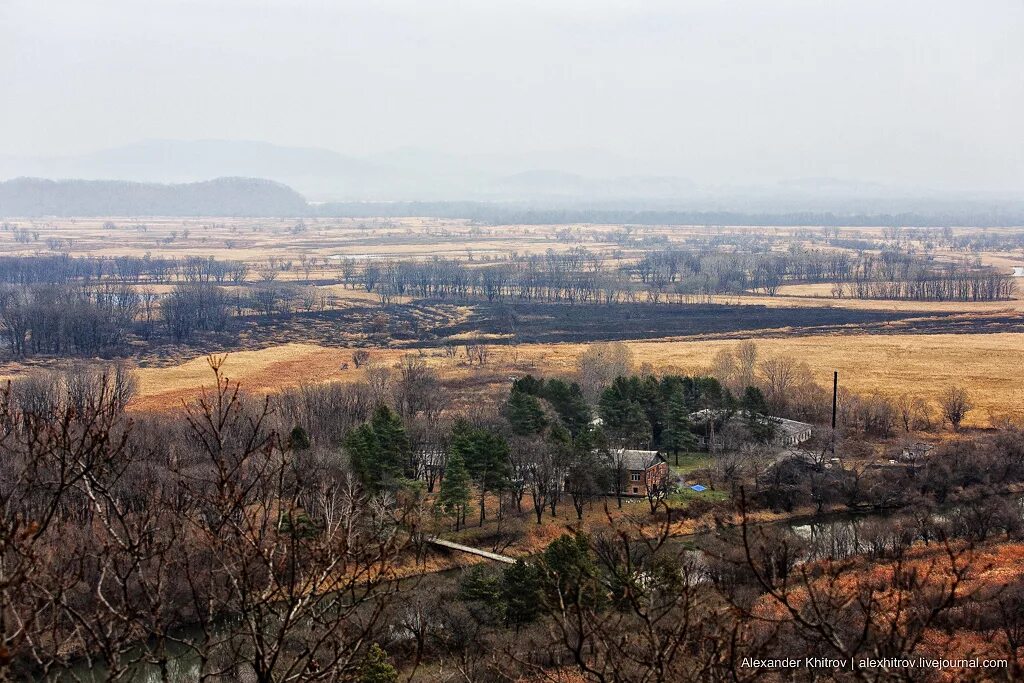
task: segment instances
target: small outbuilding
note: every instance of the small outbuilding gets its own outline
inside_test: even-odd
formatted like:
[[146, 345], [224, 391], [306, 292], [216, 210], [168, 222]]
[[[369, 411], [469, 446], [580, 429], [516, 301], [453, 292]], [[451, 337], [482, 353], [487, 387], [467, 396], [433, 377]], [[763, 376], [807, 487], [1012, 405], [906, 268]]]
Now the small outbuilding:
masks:
[[775, 441], [778, 445], [789, 446], [794, 446], [810, 439], [812, 434], [812, 425], [797, 421], [784, 418], [774, 417], [769, 418], [776, 430]]
[[[698, 434], [697, 439], [700, 446], [707, 448], [709, 439], [713, 434], [715, 447], [736, 447], [735, 432], [743, 432], [742, 415], [722, 410], [711, 410], [705, 409], [690, 414], [690, 419], [694, 425], [707, 427], [712, 420], [715, 424], [715, 431], [706, 428], [705, 436]], [[772, 444], [782, 447], [792, 447], [811, 439], [814, 425], [785, 418], [766, 415], [758, 415], [758, 420], [771, 427], [773, 432]], [[729, 427], [735, 427], [730, 431], [734, 432], [731, 444], [725, 437]]]

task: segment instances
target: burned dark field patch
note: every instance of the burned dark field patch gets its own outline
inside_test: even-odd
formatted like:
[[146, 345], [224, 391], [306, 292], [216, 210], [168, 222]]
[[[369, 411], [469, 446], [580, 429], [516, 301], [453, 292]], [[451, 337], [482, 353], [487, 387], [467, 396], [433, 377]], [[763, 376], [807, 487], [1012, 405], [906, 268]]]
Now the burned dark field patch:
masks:
[[1024, 329], [1024, 319], [1015, 314], [971, 315], [929, 312], [856, 310], [828, 307], [779, 308], [754, 305], [657, 305], [631, 304], [593, 305], [538, 304], [476, 305], [469, 319], [452, 326], [435, 328], [431, 331], [441, 339], [478, 332], [493, 335], [505, 335], [519, 343], [582, 342], [680, 337], [707, 337], [784, 334], [809, 334], [984, 333], [1019, 331]]

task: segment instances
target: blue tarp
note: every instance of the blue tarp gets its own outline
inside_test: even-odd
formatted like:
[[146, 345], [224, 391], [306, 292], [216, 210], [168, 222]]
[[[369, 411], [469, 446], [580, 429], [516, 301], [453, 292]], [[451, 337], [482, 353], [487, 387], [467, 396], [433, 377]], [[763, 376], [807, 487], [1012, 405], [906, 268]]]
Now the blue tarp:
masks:
[[699, 484], [695, 484], [690, 487], [691, 490], [698, 492], [702, 492], [706, 490], [705, 486]]

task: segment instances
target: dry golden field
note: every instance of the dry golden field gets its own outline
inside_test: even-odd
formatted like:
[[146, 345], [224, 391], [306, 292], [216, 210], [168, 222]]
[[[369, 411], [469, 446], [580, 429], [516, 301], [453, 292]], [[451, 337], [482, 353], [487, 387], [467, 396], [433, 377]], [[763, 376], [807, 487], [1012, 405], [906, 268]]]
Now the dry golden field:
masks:
[[[114, 217], [106, 218], [14, 219], [6, 221], [34, 236], [29, 242], [20, 242], [5, 234], [0, 240], [0, 255], [32, 255], [42, 253], [65, 253], [76, 256], [150, 255], [154, 257], [182, 257], [193, 256], [263, 262], [270, 258], [297, 259], [303, 254], [317, 258], [348, 257], [359, 259], [386, 257], [425, 258], [436, 256], [464, 259], [509, 254], [542, 254], [549, 250], [561, 251], [582, 245], [596, 252], [628, 258], [631, 250], [611, 241], [609, 237], [626, 233], [633, 237], [673, 242], [716, 235], [734, 235], [779, 238], [809, 248], [821, 247], [813, 241], [824, 236], [823, 228], [765, 226], [610, 225], [598, 224], [560, 225], [480, 225], [464, 219], [414, 218], [316, 218], [294, 219]], [[1015, 265], [1024, 265], [1024, 250], [1017, 252], [980, 252], [970, 257], [1008, 271]], [[886, 240], [884, 227], [846, 227], [836, 229], [843, 239]], [[936, 259], [964, 259], [964, 253], [935, 250]], [[989, 234], [1019, 232], [1013, 228], [987, 229]], [[975, 228], [955, 228], [953, 236], [974, 232]], [[815, 294], [828, 295], [828, 284], [819, 286]], [[847, 247], [830, 247], [836, 250], [853, 252]]]
[[[550, 249], [561, 251], [577, 246], [577, 240], [559, 239], [558, 232], [565, 234], [566, 226], [505, 225], [501, 226], [477, 226], [466, 220], [422, 218], [248, 219], [229, 218], [203, 219], [114, 217], [46, 220], [42, 219], [8, 221], [36, 236], [30, 242], [19, 242], [11, 238], [0, 239], [0, 255], [32, 255], [40, 253], [65, 253], [75, 256], [150, 256], [167, 258], [206, 257], [261, 263], [271, 258], [294, 261], [298, 270], [298, 259], [303, 255], [320, 259], [417, 258], [439, 257], [465, 259], [508, 254], [544, 253]], [[573, 234], [583, 241], [592, 241], [591, 249], [602, 251], [612, 248], [594, 238], [623, 229], [619, 226], [592, 225], [573, 229]], [[673, 228], [670, 232], [682, 236], [699, 229]], [[665, 234], [665, 229], [651, 229], [649, 234]]]
[[[977, 408], [968, 416], [967, 425], [986, 426], [991, 416], [1006, 413], [1024, 418], [1023, 394], [1018, 363], [1024, 352], [1024, 335], [1006, 333], [1000, 334], [878, 335], [810, 336], [757, 340], [762, 359], [787, 354], [807, 363], [816, 381], [827, 386], [833, 370], [839, 370], [841, 386], [857, 392], [875, 392], [892, 397], [906, 392], [932, 398], [953, 384], [969, 388]], [[351, 366], [351, 349], [302, 344], [288, 344], [267, 349], [230, 354], [224, 368], [228, 376], [252, 392], [267, 392], [306, 382], [359, 379], [363, 371]], [[508, 377], [521, 371], [570, 376], [585, 346], [578, 344], [495, 346], [490, 363], [483, 368], [467, 366], [463, 357], [446, 358], [439, 349], [425, 352], [424, 358], [450, 380], [483, 375], [496, 391], [506, 386]], [[141, 389], [134, 408], [148, 410], [174, 406], [199, 394], [200, 388], [211, 380], [205, 356], [172, 367], [139, 369]], [[717, 351], [738, 344], [731, 340], [700, 341], [660, 340], [629, 342], [638, 363], [649, 363], [656, 371], [707, 372]], [[389, 365], [395, 363], [405, 351], [397, 349], [371, 350], [373, 362]], [[349, 363], [349, 369], [341, 370], [342, 363]]]

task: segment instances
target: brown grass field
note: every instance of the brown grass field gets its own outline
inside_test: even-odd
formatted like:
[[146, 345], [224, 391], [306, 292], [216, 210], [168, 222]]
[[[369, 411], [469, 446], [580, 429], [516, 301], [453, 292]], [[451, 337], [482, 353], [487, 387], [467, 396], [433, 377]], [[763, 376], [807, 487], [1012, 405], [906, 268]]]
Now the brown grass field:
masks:
[[[816, 381], [827, 386], [833, 370], [839, 370], [841, 386], [857, 392], [875, 392], [891, 397], [906, 393], [935, 397], [951, 385], [962, 385], [971, 392], [976, 408], [968, 415], [967, 425], [987, 426], [992, 415], [1010, 414], [1024, 418], [1018, 360], [1024, 353], [1024, 334], [808, 336], [757, 340], [762, 359], [787, 354], [807, 363]], [[302, 344], [288, 344], [257, 351], [230, 353], [224, 367], [227, 375], [250, 392], [269, 392], [303, 383], [358, 379], [364, 371], [340, 366], [351, 361], [351, 349]], [[451, 382], [476, 376], [497, 393], [507, 385], [508, 377], [523, 372], [570, 376], [585, 345], [573, 344], [496, 346], [489, 364], [483, 368], [466, 366], [464, 358], [447, 358], [438, 350], [426, 351], [424, 358]], [[176, 406], [198, 395], [202, 386], [210, 384], [210, 373], [205, 357], [200, 357], [172, 367], [139, 369], [140, 393], [133, 406], [142, 411]], [[656, 340], [629, 342], [638, 363], [650, 363], [656, 372], [700, 373], [708, 370], [717, 351], [737, 345], [737, 341]], [[397, 349], [371, 350], [374, 363], [394, 364], [405, 351]]]
[[[0, 239], [0, 255], [30, 255], [55, 251], [72, 255], [180, 257], [193, 256], [261, 262], [271, 257], [288, 260], [303, 254], [320, 257], [383, 257], [426, 258], [436, 256], [462, 259], [510, 253], [537, 254], [583, 246], [592, 251], [628, 259], [632, 250], [610, 242], [607, 237], [624, 232], [623, 225], [480, 225], [464, 219], [412, 218], [317, 218], [295, 219], [114, 217], [104, 218], [13, 219], [8, 222], [37, 236], [27, 244], [10, 238]], [[808, 236], [821, 234], [821, 228], [760, 226], [639, 225], [627, 228], [633, 236], [663, 239], [671, 243], [688, 238], [727, 234], [780, 237], [808, 248], [818, 248]], [[1017, 252], [996, 251], [971, 254], [981, 262], [1008, 271], [1024, 262], [1024, 249]], [[882, 227], [846, 227], [837, 229], [842, 238], [885, 241], [885, 233]], [[964, 259], [964, 254], [935, 249], [934, 256], [941, 260]], [[1017, 228], [989, 228], [987, 233], [1018, 232]], [[953, 235], [972, 233], [976, 228], [954, 228]], [[830, 285], [810, 285], [827, 297]], [[50, 239], [59, 241], [59, 246], [51, 246]], [[842, 252], [850, 249], [831, 247]]]

